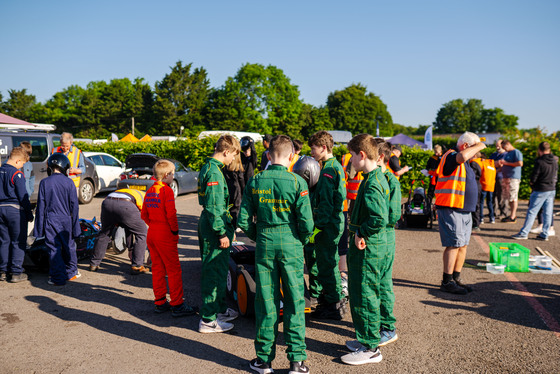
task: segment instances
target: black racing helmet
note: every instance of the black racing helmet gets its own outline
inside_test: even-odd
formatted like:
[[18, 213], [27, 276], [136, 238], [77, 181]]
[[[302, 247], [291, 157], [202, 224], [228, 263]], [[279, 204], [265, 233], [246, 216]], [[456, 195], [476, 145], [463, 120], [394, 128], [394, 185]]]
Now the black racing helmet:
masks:
[[58, 169], [62, 174], [67, 175], [70, 168], [70, 162], [67, 156], [61, 153], [54, 153], [48, 158], [47, 163], [48, 168], [46, 173], [50, 176], [53, 173], [54, 169]]
[[249, 136], [245, 136], [240, 139], [240, 145], [243, 152], [244, 152], [248, 149], [254, 144], [254, 140]]
[[320, 166], [318, 162], [313, 158], [309, 156], [301, 155], [294, 165], [292, 171], [300, 176], [307, 182], [309, 190], [313, 191], [318, 181], [320, 173]]

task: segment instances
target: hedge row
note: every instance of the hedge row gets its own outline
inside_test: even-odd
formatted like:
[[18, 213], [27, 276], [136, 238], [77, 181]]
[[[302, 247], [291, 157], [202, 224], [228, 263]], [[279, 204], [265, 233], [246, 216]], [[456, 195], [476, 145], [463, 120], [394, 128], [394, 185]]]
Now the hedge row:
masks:
[[[172, 142], [166, 141], [138, 142], [134, 143], [122, 142], [109, 142], [99, 145], [95, 145], [87, 143], [77, 143], [78, 147], [84, 151], [93, 151], [109, 153], [124, 162], [127, 155], [139, 152], [153, 153], [160, 157], [176, 159], [194, 170], [200, 170], [206, 158], [211, 155], [217, 138], [210, 137], [201, 140], [186, 138]], [[425, 169], [428, 159], [434, 152], [404, 146], [401, 158], [401, 166], [408, 165], [412, 170], [404, 174], [400, 179], [403, 197], [407, 197], [411, 187], [412, 181], [417, 181], [413, 187], [423, 186], [420, 181], [424, 181], [424, 187], [427, 188], [429, 181], [420, 171]], [[521, 199], [528, 199], [531, 191], [528, 181], [537, 155], [537, 145], [544, 140], [549, 141], [554, 154], [560, 155], [560, 142], [552, 138], [535, 137], [526, 141], [514, 143], [516, 148], [520, 150], [524, 157], [524, 166], [522, 170], [522, 178], [519, 195]], [[348, 152], [346, 146], [336, 146], [333, 151], [334, 156], [339, 160]], [[264, 150], [262, 143], [257, 143], [256, 148], [259, 158]], [[310, 155], [310, 147], [305, 143], [302, 154]], [[453, 144], [450, 140], [445, 142], [446, 149]], [[489, 154], [495, 150], [489, 147], [484, 153]], [[557, 188], [557, 197], [560, 197], [560, 189]]]

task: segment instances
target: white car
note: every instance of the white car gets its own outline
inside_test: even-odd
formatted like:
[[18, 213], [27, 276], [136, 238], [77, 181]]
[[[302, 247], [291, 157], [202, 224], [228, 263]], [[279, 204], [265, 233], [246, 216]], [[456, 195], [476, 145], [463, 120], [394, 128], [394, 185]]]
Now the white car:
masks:
[[94, 163], [99, 179], [100, 191], [109, 191], [116, 190], [120, 174], [124, 172], [125, 168], [125, 165], [112, 155], [101, 152], [83, 152], [84, 156], [90, 159]]

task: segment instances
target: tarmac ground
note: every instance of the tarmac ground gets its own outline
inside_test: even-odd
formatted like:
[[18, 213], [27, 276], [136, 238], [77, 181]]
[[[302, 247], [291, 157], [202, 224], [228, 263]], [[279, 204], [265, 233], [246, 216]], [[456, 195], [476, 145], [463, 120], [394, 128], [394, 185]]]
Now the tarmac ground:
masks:
[[[442, 273], [442, 249], [436, 224], [433, 229], [411, 229], [397, 230], [396, 258], [393, 272], [398, 341], [381, 348], [383, 359], [381, 363], [361, 366], [347, 366], [339, 358], [346, 353], [345, 340], [355, 339], [350, 313], [341, 321], [308, 320], [306, 334], [308, 365], [313, 373], [560, 373], [560, 275], [525, 273], [490, 274], [476, 264], [488, 262], [488, 242], [514, 242], [510, 237], [522, 226], [528, 201], [520, 203], [518, 223], [483, 224], [481, 231], [473, 234], [467, 253], [467, 264], [462, 273], [464, 280], [472, 285], [474, 292], [464, 296], [445, 294], [439, 290]], [[251, 372], [247, 363], [255, 356], [253, 342], [255, 331], [253, 318], [238, 318], [231, 332], [224, 334], [198, 334], [198, 316], [174, 319], [171, 314], [154, 314], [150, 274], [130, 275], [130, 263], [126, 253], [117, 256], [109, 253], [96, 273], [88, 272], [88, 260], [78, 263], [82, 277], [61, 287], [47, 285], [48, 273], [37, 269], [28, 269], [30, 281], [13, 284], [0, 281], [0, 373], [148, 373], [171, 372], [194, 373], [236, 373]], [[189, 304], [200, 305], [200, 260], [197, 235], [197, 222], [201, 210], [194, 193], [178, 197], [177, 206], [180, 229], [179, 249], [186, 299]], [[547, 242], [532, 240], [518, 241], [537, 256], [537, 246], [560, 259], [560, 237], [553, 237]], [[289, 366], [280, 323], [277, 354], [273, 364], [276, 373], [287, 374]], [[100, 195], [90, 205], [80, 205], [80, 218], [100, 217], [101, 202], [106, 195]]]

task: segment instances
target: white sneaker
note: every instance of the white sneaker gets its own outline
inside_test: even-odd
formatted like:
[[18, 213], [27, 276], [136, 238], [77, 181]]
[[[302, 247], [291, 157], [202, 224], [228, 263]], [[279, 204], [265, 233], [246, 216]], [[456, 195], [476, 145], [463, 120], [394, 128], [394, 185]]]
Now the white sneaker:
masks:
[[555, 232], [554, 227], [550, 227], [548, 233], [548, 237], [555, 236]]
[[226, 332], [232, 329], [233, 329], [234, 325], [228, 322], [221, 321], [217, 319], [211, 322], [205, 322], [201, 319], [199, 323], [199, 332], [202, 333], [219, 333]]
[[538, 225], [538, 226], [531, 230], [530, 229], [530, 233], [537, 234], [543, 233], [542, 232], [542, 225]]
[[345, 355], [341, 357], [342, 362], [351, 365], [361, 365], [371, 363], [378, 363], [382, 361], [382, 357], [381, 353], [378, 348], [372, 349], [367, 349], [366, 347], [362, 347], [362, 348], [355, 352], [350, 353]]
[[235, 319], [239, 316], [239, 313], [233, 309], [228, 307], [225, 313], [218, 313], [216, 318], [223, 322], [227, 322], [231, 321]]

